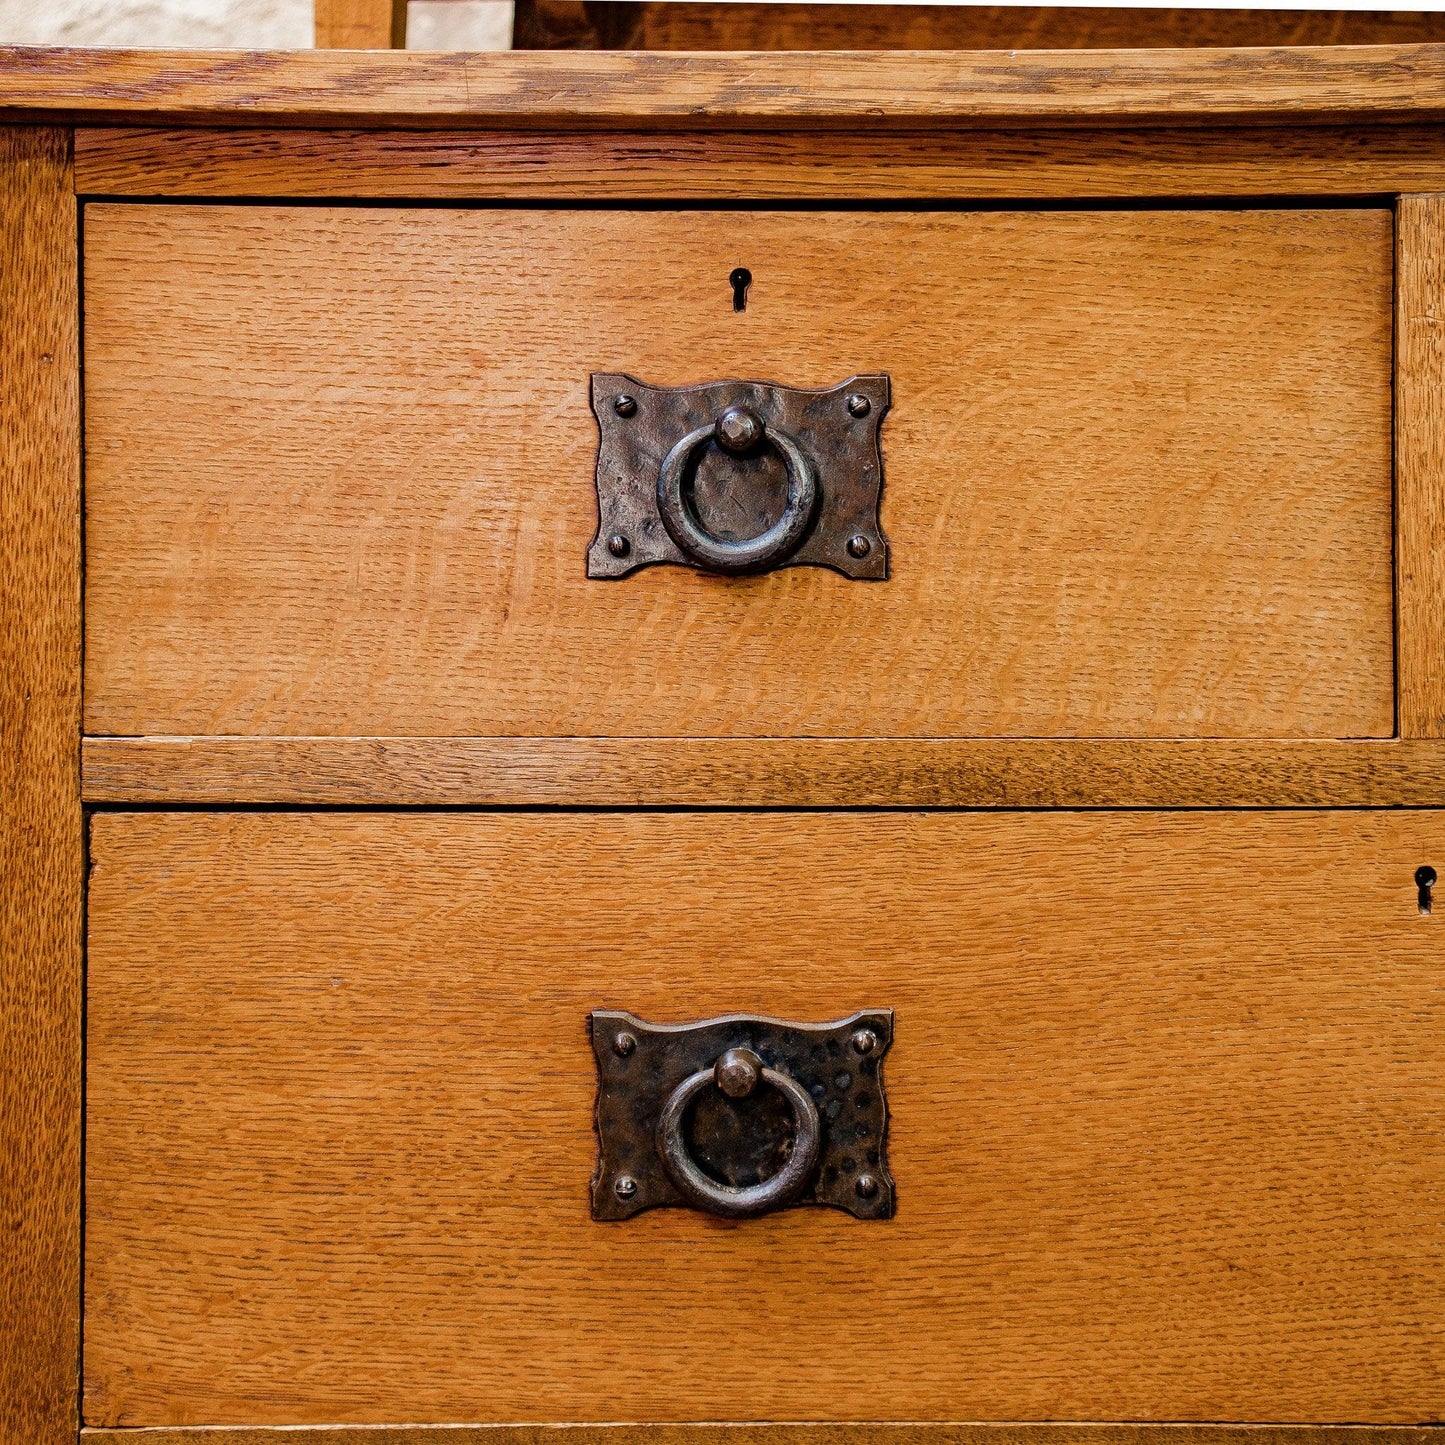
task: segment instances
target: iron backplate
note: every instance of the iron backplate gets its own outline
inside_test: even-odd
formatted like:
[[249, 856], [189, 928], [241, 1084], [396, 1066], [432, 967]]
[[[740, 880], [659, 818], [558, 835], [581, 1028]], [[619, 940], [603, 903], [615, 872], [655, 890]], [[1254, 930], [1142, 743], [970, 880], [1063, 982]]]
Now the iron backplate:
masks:
[[[886, 580], [889, 570], [889, 545], [880, 525], [879, 506], [883, 479], [880, 428], [892, 400], [888, 374], [863, 374], [821, 391], [762, 382], [731, 380], [678, 388], [653, 387], [625, 373], [593, 373], [590, 400], [601, 433], [595, 474], [600, 525], [587, 553], [587, 576], [614, 580], [653, 563], [700, 566], [680, 549], [661, 519], [656, 493], [665, 457], [682, 438], [713, 423], [731, 408], [747, 408], [763, 420], [765, 427], [793, 437], [811, 462], [821, 495], [811, 527], [794, 552], [775, 566], [827, 566], [854, 580]], [[777, 517], [783, 472], [777, 453], [765, 443], [749, 456], [721, 456], [716, 446], [694, 470], [699, 501], [710, 509], [710, 529], [725, 540], [740, 541], [764, 532]]]
[[[887, 1110], [881, 1067], [894, 1035], [892, 1010], [867, 1010], [829, 1024], [799, 1024], [753, 1015], [731, 1015], [688, 1025], [658, 1026], [623, 1011], [598, 1010], [588, 1017], [598, 1076], [595, 1125], [600, 1149], [591, 1188], [593, 1219], [621, 1221], [649, 1208], [686, 1203], [664, 1167], [656, 1145], [659, 1120], [667, 1097], [689, 1076], [711, 1068], [728, 1049], [749, 1048], [769, 1067], [794, 1078], [814, 1100], [822, 1123], [822, 1144], [815, 1176], [796, 1202], [832, 1206], [867, 1220], [886, 1220], [894, 1214], [895, 1190], [886, 1159]], [[690, 1119], [689, 1145], [696, 1161], [722, 1184], [747, 1187], [774, 1173], [786, 1156], [791, 1137], [791, 1117], [778, 1091], [763, 1087], [747, 1099], [730, 1099], [711, 1086], [699, 1099]], [[860, 1054], [855, 1041], [872, 1037], [872, 1046]]]

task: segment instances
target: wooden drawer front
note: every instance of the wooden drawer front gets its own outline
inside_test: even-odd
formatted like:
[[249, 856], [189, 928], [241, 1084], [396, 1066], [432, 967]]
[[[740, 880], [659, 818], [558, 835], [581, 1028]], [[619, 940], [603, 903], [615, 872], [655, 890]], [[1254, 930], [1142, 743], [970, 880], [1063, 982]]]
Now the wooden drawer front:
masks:
[[[98, 814], [93, 821], [88, 1024], [86, 1419], [92, 1423], [843, 1419], [1439, 1421], [1445, 1414], [1440, 1201], [1445, 1188], [1445, 924], [1418, 910], [1414, 870], [1445, 855], [1440, 813], [670, 815]], [[896, 1009], [896, 1040], [886, 1068], [898, 1217], [878, 1224], [811, 1207], [735, 1224], [672, 1208], [614, 1225], [590, 1220], [594, 1068], [584, 1020], [592, 1007], [624, 1007], [659, 1023], [745, 1010], [820, 1021], [880, 1005]]]
[[[95, 204], [85, 210], [87, 730], [113, 734], [1382, 736], [1393, 732], [1391, 569], [1391, 218], [1387, 209], [994, 212], [670, 212]], [[823, 387], [865, 370], [890, 373], [895, 406], [884, 424], [883, 526], [891, 541], [892, 580], [861, 584], [812, 567], [728, 580], [665, 565], [616, 581], [588, 581], [583, 560], [596, 526], [591, 371], [621, 371], [667, 386], [736, 376]], [[728, 275], [739, 264], [755, 276], [745, 312], [734, 313]]]

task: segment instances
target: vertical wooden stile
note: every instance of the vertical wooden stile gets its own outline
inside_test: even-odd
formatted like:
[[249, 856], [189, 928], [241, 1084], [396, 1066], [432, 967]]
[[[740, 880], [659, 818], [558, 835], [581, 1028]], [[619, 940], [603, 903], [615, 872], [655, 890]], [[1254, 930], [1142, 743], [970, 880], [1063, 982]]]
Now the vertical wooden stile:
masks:
[[1396, 572], [1397, 602], [1398, 714], [1400, 735], [1406, 738], [1445, 737], [1445, 195], [1401, 196], [1397, 216]]
[[83, 826], [79, 789], [81, 628], [81, 575], [77, 208], [71, 172], [71, 132], [65, 128], [0, 128], [0, 550], [0, 1060], [0, 1219], [5, 1257], [0, 1315], [0, 1439], [34, 1445], [74, 1441], [79, 1424], [80, 1208]]
[[406, 44], [407, 0], [316, 0], [314, 14], [314, 42], [317, 49], [355, 50], [360, 49], [404, 49]]

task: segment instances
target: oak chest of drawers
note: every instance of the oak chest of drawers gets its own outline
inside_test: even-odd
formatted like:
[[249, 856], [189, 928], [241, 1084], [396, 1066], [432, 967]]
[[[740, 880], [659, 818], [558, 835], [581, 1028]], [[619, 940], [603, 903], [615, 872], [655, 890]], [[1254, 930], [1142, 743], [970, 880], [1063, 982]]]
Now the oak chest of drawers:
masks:
[[11, 52], [6, 69], [0, 322], [5, 391], [5, 788], [7, 1438], [199, 1441], [532, 1439], [553, 1425], [577, 1439], [976, 1441], [1253, 1428], [1412, 1437], [1445, 1419], [1445, 949], [1434, 891], [1445, 831], [1445, 49], [1383, 46], [1328, 50], [873, 56], [202, 56]]

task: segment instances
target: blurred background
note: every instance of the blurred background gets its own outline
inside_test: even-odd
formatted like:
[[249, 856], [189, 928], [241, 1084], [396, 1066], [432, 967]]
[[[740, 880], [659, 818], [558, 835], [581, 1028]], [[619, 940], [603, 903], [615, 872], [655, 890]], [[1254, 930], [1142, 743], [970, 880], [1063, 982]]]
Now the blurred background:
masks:
[[[310, 48], [313, 44], [313, 0], [0, 0], [0, 44], [171, 46], [194, 48]], [[512, 0], [412, 0], [407, 8], [406, 39], [408, 49], [453, 50], [491, 50], [511, 48], [513, 17]]]
[[1070, 6], [986, 5], [971, 3], [777, 3], [773, 0], [56, 0], [0, 0], [0, 44], [270, 49], [329, 47], [480, 51], [565, 48], [701, 50], [1110, 48], [1140, 46], [1352, 44], [1445, 41], [1445, 0], [1419, 0], [1407, 10], [1393, 8], [1399, 0], [1352, 0], [1349, 10], [1315, 8], [1321, 0], [1272, 0], [1271, 7], [1221, 8], [1204, 0], [1178, 0], [1168, 9], [1143, 0], [1076, 0]]

